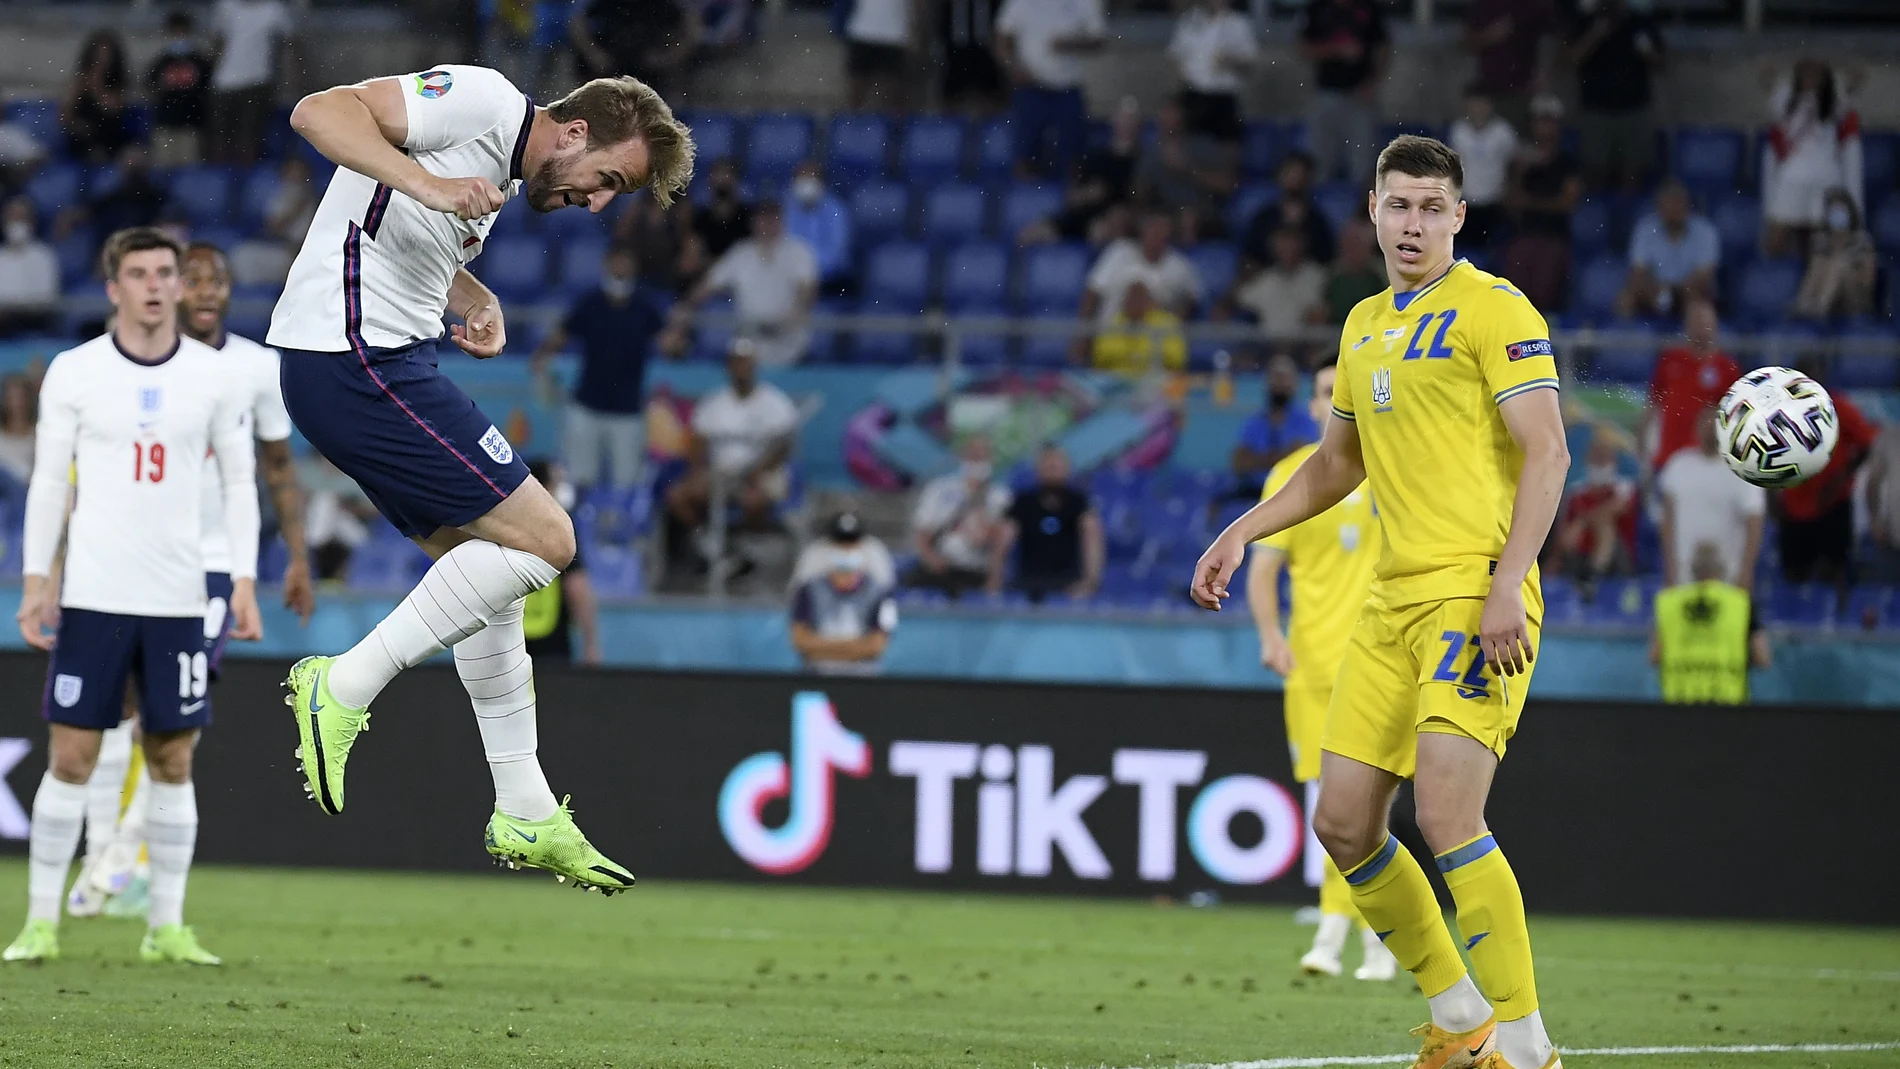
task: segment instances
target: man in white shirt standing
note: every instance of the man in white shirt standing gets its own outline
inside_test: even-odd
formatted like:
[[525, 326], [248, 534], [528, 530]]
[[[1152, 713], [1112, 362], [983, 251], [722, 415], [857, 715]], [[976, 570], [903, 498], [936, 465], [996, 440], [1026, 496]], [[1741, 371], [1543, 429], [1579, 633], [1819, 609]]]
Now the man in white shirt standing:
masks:
[[1495, 109], [1495, 103], [1480, 81], [1473, 81], [1465, 91], [1465, 114], [1451, 124], [1447, 142], [1459, 155], [1463, 164], [1465, 178], [1464, 195], [1467, 207], [1465, 222], [1459, 233], [1460, 247], [1487, 249], [1501, 227], [1510, 166], [1518, 147], [1517, 131]]
[[32, 202], [23, 195], [7, 201], [4, 211], [3, 241], [0, 245], [0, 336], [43, 329], [52, 324], [58, 305], [60, 272], [55, 250], [37, 235], [36, 215]]
[[1182, 80], [1181, 102], [1188, 131], [1228, 141], [1239, 140], [1243, 132], [1239, 95], [1259, 53], [1252, 23], [1246, 16], [1231, 10], [1231, 0], [1196, 0], [1179, 17], [1168, 49]]
[[904, 577], [907, 586], [940, 590], [953, 597], [983, 588], [990, 583], [990, 564], [994, 547], [1006, 536], [1006, 514], [1013, 498], [1007, 486], [994, 480], [991, 446], [986, 436], [974, 435], [961, 446], [959, 469], [932, 479], [920, 490], [912, 515], [913, 546], [918, 561]]
[[849, 101], [852, 111], [863, 111], [870, 105], [904, 114], [910, 107], [910, 83], [919, 64], [914, 35], [921, 14], [917, 0], [857, 0], [845, 28]]
[[[279, 527], [288, 553], [282, 583], [285, 606], [307, 621], [313, 612], [315, 600], [303, 525], [303, 498], [290, 450], [291, 423], [282, 398], [277, 352], [224, 329], [231, 295], [231, 270], [223, 252], [214, 245], [193, 242], [184, 252], [179, 328], [185, 337], [218, 351], [239, 404], [239, 417], [256, 436], [263, 478], [271, 493]], [[133, 868], [144, 840], [142, 815], [149, 809], [149, 768], [142, 770], [121, 819], [121, 796], [131, 757], [133, 719], [106, 731], [89, 787], [85, 862], [68, 898], [68, 913], [80, 917], [104, 911], [108, 895], [121, 896], [113, 915], [137, 912], [149, 890], [134, 885]], [[231, 623], [233, 549], [222, 524], [222, 496], [213, 459], [209, 459], [201, 503], [201, 544], [208, 601], [203, 623], [204, 650], [210, 682], [217, 682]]]
[[218, 0], [212, 16], [218, 40], [218, 55], [212, 78], [212, 157], [215, 162], [249, 164], [258, 160], [266, 127], [276, 104], [280, 50], [289, 43], [294, 27], [293, 17], [283, 0]]
[[498, 356], [507, 342], [500, 301], [465, 266], [478, 256], [500, 209], [517, 196], [540, 213], [574, 205], [599, 214], [619, 195], [648, 186], [663, 207], [691, 180], [692, 136], [653, 89], [630, 77], [595, 79], [542, 109], [492, 68], [451, 65], [332, 89], [304, 98], [292, 113], [291, 126], [338, 167], [312, 220], [273, 317], [267, 341], [281, 353], [284, 396], [296, 428], [327, 459], [355, 481], [378, 510], [436, 561], [414, 591], [362, 641], [341, 655], [300, 660], [287, 680], [306, 789], [325, 813], [342, 812], [346, 761], [377, 696], [397, 674], [451, 647], [475, 711], [497, 796], [486, 830], [486, 850], [501, 866], [540, 868], [573, 885], [612, 894], [633, 884], [633, 876], [594, 849], [550, 790], [536, 756], [535, 694], [523, 623], [527, 595], [555, 581], [575, 556], [573, 525], [565, 510], [530, 473], [500, 429], [437, 367], [444, 315], [459, 317], [448, 333], [455, 347], [480, 360]]
[[[28, 492], [23, 551], [24, 590], [17, 621], [28, 645], [52, 652], [42, 713], [49, 723], [49, 766], [33, 802], [28, 921], [3, 960], [36, 961], [57, 958], [60, 898], [87, 807], [87, 787], [106, 729], [118, 725], [129, 680], [137, 683], [152, 785], [148, 821], [152, 875], [150, 925], [139, 952], [143, 960], [217, 965], [182, 922], [184, 892], [199, 821], [190, 766], [197, 733], [210, 720], [209, 659], [205, 651], [207, 604], [201, 530], [201, 489], [211, 474], [203, 458], [215, 456], [222, 522], [232, 553], [231, 633], [238, 638], [262, 637], [254, 586], [258, 518], [251, 430], [221, 355], [177, 332], [180, 245], [153, 228], [133, 228], [109, 237], [103, 255], [116, 330], [54, 357], [42, 383], [34, 474]], [[63, 584], [56, 587], [50, 576], [63, 531], [68, 537]], [[69, 528], [65, 516], [69, 484], [77, 488]], [[56, 637], [45, 632], [57, 613]]]
[[715, 293], [731, 293], [737, 320], [737, 334], [752, 340], [757, 361], [768, 366], [785, 366], [801, 360], [810, 342], [809, 316], [815, 302], [819, 280], [817, 258], [805, 241], [785, 233], [782, 209], [777, 201], [766, 199], [752, 206], [751, 237], [739, 242], [717, 261], [701, 282], [676, 309], [675, 320], [661, 346], [675, 352], [681, 345], [693, 311]]
[[1698, 419], [1698, 447], [1678, 450], [1665, 464], [1657, 478], [1663, 506], [1660, 530], [1666, 587], [1694, 580], [1692, 564], [1697, 547], [1709, 542], [1719, 551], [1725, 567], [1721, 578], [1745, 590], [1752, 588], [1766, 510], [1766, 491], [1738, 479], [1718, 454], [1714, 408], [1707, 409]]
[[1018, 172], [1066, 179], [1070, 165], [1081, 156], [1086, 125], [1086, 104], [1081, 87], [1083, 74], [1080, 56], [1100, 50], [1106, 42], [1106, 24], [1100, 0], [1005, 0], [995, 23], [997, 57], [1013, 88], [1010, 119], [1015, 141], [1015, 156]]
[[1165, 210], [1151, 210], [1142, 217], [1138, 239], [1120, 239], [1110, 244], [1090, 269], [1080, 307], [1080, 317], [1106, 323], [1121, 310], [1123, 296], [1134, 283], [1142, 282], [1155, 302], [1173, 314], [1185, 319], [1205, 298], [1204, 283], [1192, 262], [1171, 244], [1174, 233], [1172, 217]]

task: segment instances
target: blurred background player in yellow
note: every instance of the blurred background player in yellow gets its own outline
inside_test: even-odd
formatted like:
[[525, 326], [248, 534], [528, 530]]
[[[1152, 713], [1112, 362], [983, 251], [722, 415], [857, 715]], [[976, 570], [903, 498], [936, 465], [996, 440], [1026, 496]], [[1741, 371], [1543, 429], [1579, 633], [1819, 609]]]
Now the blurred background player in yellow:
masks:
[[[1319, 446], [1279, 491], [1228, 526], [1198, 562], [1190, 594], [1203, 606], [1217, 609], [1250, 543], [1321, 514], [1367, 480], [1378, 505], [1383, 545], [1366, 609], [1355, 625], [1328, 710], [1315, 832], [1351, 887], [1355, 904], [1427, 995], [1432, 1020], [1415, 1031], [1424, 1040], [1414, 1069], [1557, 1069], [1562, 1064], [1541, 1022], [1523, 894], [1484, 816], [1491, 782], [1522, 712], [1544, 613], [1536, 560], [1555, 518], [1569, 464], [1553, 349], [1544, 319], [1516, 286], [1454, 257], [1452, 244], [1465, 216], [1462, 162], [1438, 140], [1396, 137], [1380, 155], [1368, 205], [1392, 287], [1355, 305], [1342, 330], [1333, 409]], [[1414, 779], [1419, 826], [1457, 906], [1457, 921], [1482, 991], [1469, 975], [1422, 867], [1387, 827], [1391, 798], [1404, 778]]]
[[[1381, 982], [1395, 977], [1398, 963], [1353, 905], [1349, 885], [1309, 831], [1320, 787], [1322, 731], [1337, 672], [1355, 622], [1366, 601], [1380, 547], [1379, 530], [1371, 496], [1362, 484], [1320, 515], [1255, 542], [1247, 584], [1248, 602], [1259, 632], [1262, 664], [1284, 677], [1284, 718], [1295, 779], [1304, 785], [1309, 829], [1305, 864], [1308, 882], [1320, 885], [1320, 922], [1312, 947], [1299, 964], [1308, 974], [1340, 975], [1345, 941], [1357, 921], [1364, 957], [1354, 977]], [[1309, 410], [1316, 425], [1324, 426], [1330, 415], [1336, 365], [1330, 362], [1314, 372]], [[1272, 497], [1317, 448], [1316, 444], [1299, 448], [1272, 467], [1262, 490], [1262, 501]], [[1291, 616], [1283, 634], [1279, 610], [1279, 575], [1284, 566], [1291, 578]]]

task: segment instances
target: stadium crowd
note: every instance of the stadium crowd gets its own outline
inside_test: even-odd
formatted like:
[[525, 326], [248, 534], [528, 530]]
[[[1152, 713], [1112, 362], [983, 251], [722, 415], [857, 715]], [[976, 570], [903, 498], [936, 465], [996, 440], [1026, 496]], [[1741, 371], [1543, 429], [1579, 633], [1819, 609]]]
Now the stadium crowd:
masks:
[[[1099, 121], [1084, 110], [1079, 58], [1103, 45], [1107, 25], [1096, 5], [943, 3], [929, 26], [904, 2], [859, 0], [839, 24], [854, 110], [833, 115], [689, 113], [703, 162], [688, 200], [669, 210], [638, 196], [607, 218], [503, 212], [475, 269], [508, 303], [549, 313], [510, 318], [511, 339], [538, 379], [564, 351], [577, 357], [560, 452], [605, 595], [650, 588], [630, 545], [660, 527], [669, 556], [706, 569], [710, 473], [730, 479], [737, 526], [772, 530], [799, 501], [797, 404], [757, 377], [757, 368], [819, 361], [895, 366], [937, 359], [930, 333], [833, 330], [813, 315], [1003, 315], [1059, 325], [1021, 337], [968, 335], [958, 349], [965, 365], [1186, 375], [1264, 369], [1265, 394], [1235, 443], [1230, 471], [1070, 471], [1059, 449], [999, 467], [983, 439], [960, 442], [961, 467], [924, 487], [887, 583], [922, 601], [971, 595], [1144, 608], [1171, 606], [1194, 545], [1254, 495], [1271, 464], [1318, 433], [1297, 399], [1352, 304], [1387, 285], [1362, 208], [1373, 152], [1396, 129], [1375, 108], [1391, 49], [1379, 8], [1365, 0], [1315, 0], [1304, 10], [1300, 47], [1315, 87], [1303, 117], [1246, 114], [1242, 89], [1259, 52], [1252, 22], [1221, 0], [1186, 5], [1168, 47], [1180, 91], [1148, 114], [1130, 97]], [[1470, 5], [1462, 42], [1477, 62], [1459, 114], [1432, 128], [1464, 155], [1469, 216], [1460, 251], [1522, 287], [1560, 330], [1600, 332], [1563, 353], [1573, 383], [1646, 391], [1643, 417], [1631, 426], [1574, 401], [1572, 491], [1546, 557], [1554, 618], [1638, 623], [1655, 587], [1687, 575], [1696, 546], [1716, 532], [1731, 579], [1762, 582], [1769, 610], [1785, 621], [1886, 624], [1900, 552], [1898, 441], [1845, 393], [1900, 385], [1900, 363], [1836, 354], [1832, 342], [1895, 338], [1888, 301], [1900, 247], [1900, 135], [1862, 130], [1853, 105], [1858, 75], [1815, 58], [1763, 73], [1763, 132], [1656, 124], [1651, 80], [1668, 58], [1652, 16], [1621, 0], [1566, 19], [1549, 0], [1483, 0]], [[236, 302], [231, 329], [256, 336], [328, 176], [283, 122], [274, 77], [296, 49], [295, 16], [279, 0], [223, 0], [203, 26], [179, 12], [151, 69], [133, 73], [112, 30], [86, 39], [63, 100], [12, 102], [0, 127], [5, 243], [0, 245], [0, 336], [71, 335], [96, 328], [96, 242], [114, 228], [148, 222], [231, 250]], [[531, 87], [563, 70], [632, 72], [661, 85], [758, 31], [743, 1], [562, 4], [496, 0], [474, 35], [483, 56]], [[1842, 442], [1824, 476], [1791, 492], [1749, 493], [1711, 462], [1706, 409], [1761, 350], [1725, 352], [1721, 324], [1791, 340], [1776, 362], [1800, 364], [1836, 390]], [[351, 486], [311, 460], [311, 539], [324, 575], [372, 587], [408, 578], [418, 566]], [[679, 459], [649, 463], [649, 360], [729, 361], [730, 385], [679, 413], [694, 441]], [[33, 379], [17, 376], [0, 395], [0, 480], [30, 465]], [[907, 111], [917, 88], [904, 58], [933, 42], [941, 54], [943, 112]], [[1200, 323], [1250, 324], [1250, 340], [1212, 342], [1196, 333]]]

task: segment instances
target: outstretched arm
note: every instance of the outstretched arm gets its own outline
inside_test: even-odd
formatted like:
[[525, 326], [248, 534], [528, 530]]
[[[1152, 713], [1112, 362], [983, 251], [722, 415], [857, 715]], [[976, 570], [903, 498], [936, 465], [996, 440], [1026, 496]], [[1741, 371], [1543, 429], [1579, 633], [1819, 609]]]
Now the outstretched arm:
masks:
[[1227, 582], [1243, 560], [1247, 545], [1311, 518], [1337, 503], [1365, 479], [1365, 467], [1356, 423], [1335, 413], [1330, 419], [1318, 448], [1291, 476], [1285, 486], [1234, 521], [1216, 539], [1197, 564], [1190, 591], [1194, 600], [1203, 607], [1217, 611], [1228, 594]]
[[1570, 461], [1558, 395], [1555, 389], [1534, 389], [1506, 399], [1498, 407], [1507, 429], [1524, 454], [1509, 532], [1499, 557], [1480, 621], [1480, 642], [1486, 659], [1506, 676], [1523, 673], [1534, 658], [1521, 588], [1546, 541], [1560, 503]]

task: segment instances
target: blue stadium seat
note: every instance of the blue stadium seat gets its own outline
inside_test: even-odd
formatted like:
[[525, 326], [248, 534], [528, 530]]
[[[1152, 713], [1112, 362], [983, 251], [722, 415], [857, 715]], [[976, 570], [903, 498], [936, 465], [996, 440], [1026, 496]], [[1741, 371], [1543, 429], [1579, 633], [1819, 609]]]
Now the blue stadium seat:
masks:
[[1244, 175], [1251, 178], [1262, 179], [1272, 176], [1279, 162], [1282, 149], [1282, 139], [1279, 127], [1270, 121], [1254, 120], [1246, 124], [1241, 145], [1241, 168]]
[[181, 168], [172, 174], [167, 201], [168, 206], [182, 211], [195, 224], [211, 224], [222, 223], [228, 214], [233, 183], [232, 173], [225, 168], [213, 166]]
[[696, 112], [682, 116], [692, 131], [696, 148], [696, 159], [702, 166], [719, 160], [732, 158], [737, 155], [739, 141], [738, 121], [733, 115], [717, 112]]
[[1363, 218], [1366, 210], [1367, 196], [1366, 191], [1353, 182], [1336, 181], [1324, 183], [1314, 189], [1313, 196], [1316, 207], [1329, 221], [1335, 232], [1341, 229], [1347, 221], [1355, 217]]
[[1239, 249], [1234, 245], [1223, 242], [1204, 242], [1188, 248], [1185, 255], [1197, 270], [1203, 283], [1206, 301], [1210, 303], [1218, 299], [1232, 288], [1238, 273], [1239, 263]]
[[1236, 236], [1245, 236], [1254, 218], [1265, 206], [1277, 202], [1281, 193], [1277, 186], [1263, 183], [1250, 183], [1240, 187], [1229, 203], [1227, 217], [1229, 233]]
[[192, 227], [188, 240], [212, 245], [228, 253], [236, 247], [244, 238], [243, 233], [233, 227], [219, 226]]
[[782, 186], [798, 163], [812, 154], [813, 126], [810, 116], [790, 113], [765, 113], [755, 117], [747, 133], [745, 173], [750, 180], [766, 189], [775, 190]]
[[1674, 132], [1673, 171], [1691, 189], [1700, 193], [1733, 192], [1742, 177], [1747, 138], [1743, 131], [1731, 128], [1705, 127], [1683, 127]]
[[1711, 219], [1719, 232], [1724, 260], [1738, 262], [1752, 257], [1760, 245], [1761, 223], [1760, 199], [1752, 194], [1732, 194], [1715, 200], [1710, 213]]
[[1005, 239], [1012, 239], [1025, 227], [1055, 215], [1063, 205], [1063, 194], [1060, 186], [1052, 183], [1021, 182], [1010, 185], [1004, 197], [998, 227], [999, 232]]
[[1880, 195], [1892, 191], [1900, 180], [1900, 133], [1890, 132], [1869, 133], [1863, 131], [1861, 139], [1862, 144], [1864, 189], [1870, 200], [1878, 199]]
[[599, 285], [605, 258], [609, 248], [609, 239], [603, 235], [592, 235], [562, 242], [559, 246], [560, 282], [563, 291], [569, 294], [586, 293]]
[[838, 114], [830, 122], [827, 172], [830, 182], [836, 186], [849, 186], [874, 177], [882, 177], [886, 170], [890, 146], [890, 119], [878, 114]]
[[927, 240], [939, 245], [950, 245], [983, 238], [986, 234], [987, 197], [984, 189], [969, 183], [952, 181], [943, 183], [929, 190], [924, 196], [920, 233]]
[[1565, 576], [1554, 574], [1542, 576], [1542, 591], [1544, 603], [1544, 615], [1543, 626], [1547, 627], [1553, 624], [1573, 624], [1579, 621], [1582, 615], [1582, 603], [1576, 586]]
[[[252, 168], [241, 180], [239, 185], [237, 211], [241, 221], [248, 226], [261, 225], [282, 184], [276, 165], [267, 164]], [[497, 220], [511, 214], [527, 214], [523, 213], [501, 213]]]
[[591, 584], [599, 596], [611, 599], [636, 598], [645, 593], [643, 560], [638, 550], [614, 545], [599, 545], [588, 547], [584, 561]]
[[1870, 630], [1892, 625], [1887, 617], [1893, 603], [1893, 589], [1885, 585], [1858, 584], [1851, 589], [1846, 607], [1839, 619], [1840, 626], [1851, 628], [1861, 628]]
[[1884, 251], [1890, 252], [1900, 251], [1900, 193], [1890, 193], [1875, 203], [1867, 225], [1878, 246]]
[[862, 273], [865, 308], [888, 312], [919, 312], [926, 305], [930, 290], [930, 260], [928, 248], [921, 243], [907, 242], [889, 242], [872, 249], [866, 256]]
[[[918, 351], [917, 336], [910, 332], [860, 331], [856, 336], [853, 354], [856, 361], [861, 363], [883, 365], [898, 365], [910, 363], [915, 359]], [[890, 312], [888, 307], [877, 307], [868, 301], [862, 310], [868, 313]]]
[[1787, 626], [1814, 627], [1830, 625], [1834, 622], [1838, 596], [1837, 591], [1831, 586], [1815, 583], [1775, 583], [1771, 589], [1765, 613], [1770, 622]]
[[84, 170], [79, 164], [64, 162], [48, 162], [25, 184], [24, 193], [33, 204], [42, 224], [50, 223], [60, 210], [80, 205], [83, 196]]
[[[1605, 347], [1597, 351], [1590, 363], [1593, 382], [1618, 382], [1641, 385], [1650, 382], [1660, 349], [1660, 340], [1651, 333], [1648, 340], [1632, 345]], [[1606, 324], [1606, 328], [1620, 332], [1642, 332], [1646, 329], [1639, 323], [1617, 322]]]
[[1772, 323], [1779, 320], [1798, 290], [1803, 272], [1802, 264], [1798, 260], [1780, 259], [1764, 259], [1747, 263], [1740, 272], [1734, 302], [1742, 314], [1741, 318], [1760, 324]]
[[544, 295], [548, 256], [546, 243], [530, 237], [509, 237], [490, 243], [474, 266], [480, 279], [504, 299], [536, 299]]
[[943, 303], [950, 314], [1003, 314], [1007, 297], [1009, 257], [1007, 249], [1001, 244], [989, 242], [973, 242], [953, 248], [945, 258], [942, 283]]
[[962, 120], [945, 116], [920, 116], [913, 119], [905, 129], [900, 149], [900, 172], [906, 180], [913, 183], [941, 181], [955, 177], [961, 170], [965, 152], [966, 126]]
[[1068, 315], [1056, 317], [1040, 317], [1040, 323], [1051, 325], [1059, 324], [1065, 329], [1040, 331], [1022, 338], [1019, 359], [1023, 365], [1033, 367], [1057, 368], [1066, 367], [1069, 363], [1072, 333], [1069, 329], [1074, 326], [1073, 310]]
[[67, 140], [59, 121], [59, 102], [52, 100], [21, 100], [6, 105], [5, 114], [6, 118], [23, 126], [52, 159], [64, 158], [67, 150]]
[[1895, 323], [1873, 319], [1855, 319], [1842, 324], [1838, 333], [1845, 349], [1834, 361], [1828, 380], [1830, 387], [1853, 389], [1890, 389], [1900, 386], [1900, 359], [1886, 353], [1853, 352], [1855, 343], [1892, 345], [1897, 337]]
[[78, 287], [85, 287], [91, 284], [98, 269], [98, 240], [88, 227], [80, 227], [55, 243], [54, 248], [60, 267], [62, 289], [68, 290]]
[[1660, 584], [1655, 578], [1610, 578], [1601, 581], [1596, 590], [1594, 599], [1583, 606], [1583, 617], [1588, 623], [1648, 627], [1651, 622], [1651, 607], [1655, 593]]
[[1604, 256], [1587, 262], [1573, 273], [1572, 294], [1572, 308], [1584, 316], [1604, 317], [1612, 313], [1616, 300], [1622, 289], [1627, 271], [1627, 264], [1619, 258]]
[[581, 208], [565, 207], [541, 216], [527, 211], [512, 213], [503, 212], [497, 218], [507, 218], [510, 213], [522, 216], [522, 221], [537, 225], [546, 243], [554, 244], [586, 237], [610, 235], [614, 215], [609, 211], [593, 213]]
[[1613, 208], [1607, 199], [1595, 196], [1587, 196], [1580, 200], [1572, 214], [1570, 226], [1574, 257], [1595, 256], [1607, 252], [1615, 242], [1615, 224]]
[[894, 182], [872, 181], [858, 186], [850, 196], [850, 205], [856, 240], [861, 245], [869, 245], [904, 236], [908, 228], [910, 193], [905, 187]]
[[998, 367], [1007, 363], [1010, 356], [1010, 340], [1006, 335], [991, 333], [966, 333], [959, 336], [958, 359], [964, 366], [979, 367]]
[[1024, 252], [1019, 265], [1019, 310], [1031, 314], [1074, 314], [1079, 305], [1090, 266], [1089, 249], [1081, 244], [1054, 244], [1030, 248]]
[[1007, 118], [995, 118], [984, 124], [978, 133], [975, 164], [978, 177], [987, 181], [1005, 179], [1011, 176], [1014, 168], [1014, 138]]

